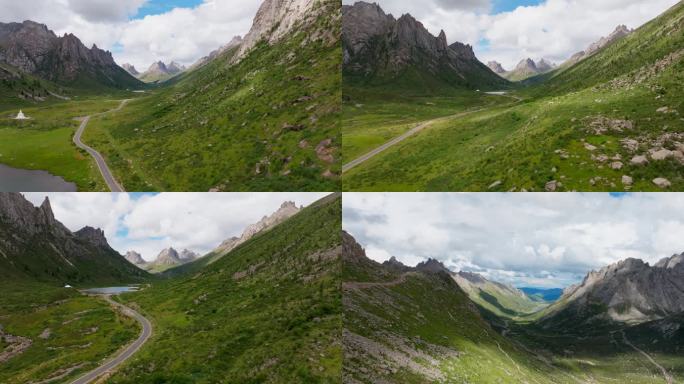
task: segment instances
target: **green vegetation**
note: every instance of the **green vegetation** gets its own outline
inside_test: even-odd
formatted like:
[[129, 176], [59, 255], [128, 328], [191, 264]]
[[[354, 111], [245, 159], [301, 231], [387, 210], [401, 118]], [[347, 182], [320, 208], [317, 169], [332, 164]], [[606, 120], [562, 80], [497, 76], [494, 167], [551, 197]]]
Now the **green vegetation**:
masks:
[[93, 119], [84, 140], [105, 154], [113, 171], [128, 190], [161, 190], [204, 191], [211, 189], [238, 191], [254, 190], [338, 190], [339, 186], [338, 175], [341, 167], [337, 158], [340, 144], [339, 129], [341, 47], [325, 38], [310, 40], [316, 30], [339, 31], [339, 16], [332, 10], [340, 7], [335, 1], [327, 0], [320, 5], [332, 9], [321, 14], [312, 29], [299, 29], [275, 45], [260, 43], [237, 64], [231, 64], [235, 49], [226, 52], [216, 59], [157, 90], [156, 94], [132, 103], [118, 113]]
[[119, 313], [100, 299], [81, 295], [75, 290], [39, 284], [4, 280], [0, 285], [0, 318], [1, 332], [30, 339], [30, 346], [0, 364], [0, 382], [10, 384], [22, 384], [32, 382], [68, 383], [77, 377], [99, 365], [103, 359], [113, 354], [121, 347], [131, 342], [139, 332], [137, 322]]
[[108, 382], [115, 384], [130, 383], [203, 383], [226, 382], [253, 383], [339, 383], [342, 360], [340, 337], [341, 323], [340, 264], [341, 196], [331, 196], [306, 209], [269, 231], [258, 235], [208, 266], [153, 285], [146, 290], [121, 296], [122, 301], [137, 308], [154, 323], [154, 335], [132, 360], [120, 369]]
[[[684, 4], [678, 4], [660, 17], [642, 27], [627, 38], [620, 40], [588, 59], [568, 68], [563, 68], [545, 75], [546, 82], [535, 78], [534, 84], [519, 91], [526, 100], [518, 105], [493, 108], [466, 116], [438, 122], [416, 136], [405, 141], [344, 174], [343, 189], [350, 191], [443, 191], [447, 190], [470, 191], [547, 190], [566, 191], [578, 190], [587, 191], [656, 191], [664, 190], [653, 182], [655, 178], [666, 178], [671, 184], [668, 190], [683, 190], [682, 161], [674, 152], [663, 160], [652, 159], [650, 153], [664, 149], [675, 151], [683, 141], [684, 121], [681, 115], [684, 110], [684, 35], [683, 30]], [[372, 134], [371, 128], [345, 127], [343, 135], [353, 134], [357, 138]], [[630, 160], [639, 155], [648, 157], [649, 163], [635, 166]], [[626, 145], [633, 140], [634, 148]]]

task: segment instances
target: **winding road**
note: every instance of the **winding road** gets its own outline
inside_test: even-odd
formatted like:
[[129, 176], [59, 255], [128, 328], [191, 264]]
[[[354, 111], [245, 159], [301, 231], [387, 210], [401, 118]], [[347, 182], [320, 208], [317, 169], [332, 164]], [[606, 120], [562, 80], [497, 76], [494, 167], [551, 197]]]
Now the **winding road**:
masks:
[[[384, 144], [357, 158], [342, 166], [342, 172], [344, 173], [361, 164], [381, 153], [393, 146], [420, 132], [424, 129], [440, 121], [446, 121], [465, 116], [490, 109], [491, 108], [481, 108], [479, 109], [463, 112], [453, 115], [433, 119], [419, 123], [418, 125], [401, 135], [392, 139]], [[519, 97], [505, 94], [502, 94], [498, 93], [490, 93], [493, 95], [512, 98], [516, 100], [514, 104], [523, 100]]]
[[136, 353], [149, 338], [152, 334], [152, 326], [149, 320], [132, 309], [111, 299], [111, 295], [103, 295], [104, 299], [112, 306], [120, 309], [126, 315], [138, 321], [142, 327], [142, 331], [139, 337], [116, 356], [106, 361], [102, 365], [79, 378], [73, 381], [71, 384], [88, 384], [93, 382], [101, 376], [111, 371]]
[[131, 99], [126, 99], [121, 101], [120, 105], [112, 110], [92, 115], [86, 116], [81, 119], [81, 123], [73, 138], [73, 141], [76, 146], [87, 151], [96, 161], [98, 168], [104, 179], [109, 189], [113, 192], [125, 192], [122, 186], [117, 182], [106, 163], [102, 155], [97, 151], [91, 147], [85, 144], [81, 141], [81, 137], [91, 117], [103, 115], [112, 112], [120, 111]]

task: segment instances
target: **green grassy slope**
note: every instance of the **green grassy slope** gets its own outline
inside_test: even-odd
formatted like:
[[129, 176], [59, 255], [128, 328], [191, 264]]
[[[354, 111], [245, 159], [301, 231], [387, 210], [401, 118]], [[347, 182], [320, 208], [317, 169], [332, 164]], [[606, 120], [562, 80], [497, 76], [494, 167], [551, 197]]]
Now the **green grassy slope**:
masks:
[[24, 108], [38, 104], [60, 101], [61, 99], [52, 95], [51, 93], [64, 97], [70, 97], [72, 90], [32, 75], [23, 72], [5, 63], [0, 62], [0, 111], [8, 109]]
[[531, 314], [540, 310], [547, 304], [534, 301], [520, 291], [516, 291], [515, 288], [507, 286], [494, 282], [483, 279], [484, 281], [478, 283], [474, 283], [457, 275], [454, 278], [458, 285], [468, 296], [471, 300], [479, 306], [501, 317], [516, 319]]
[[213, 188], [225, 190], [338, 190], [339, 186], [338, 175], [341, 167], [338, 157], [340, 143], [339, 130], [341, 47], [325, 38], [309, 41], [310, 36], [321, 36], [319, 30], [336, 37], [339, 33], [339, 2], [325, 0], [319, 6], [327, 8], [311, 28], [301, 28], [272, 46], [261, 42], [251, 53], [236, 65], [228, 65], [235, 50], [229, 51], [211, 62], [184, 76], [166, 88], [159, 89], [155, 95], [132, 103], [119, 113], [93, 121], [85, 139], [106, 155], [114, 172], [129, 190], [159, 190], [206, 191]]
[[[343, 190], [417, 190], [504, 191], [513, 190], [544, 191], [550, 182], [557, 181], [555, 191], [662, 191], [653, 181], [657, 178], [666, 178], [672, 185], [666, 190], [684, 190], [681, 156], [673, 152], [666, 160], [653, 160], [650, 153], [664, 149], [681, 152], [680, 144], [684, 142], [684, 121], [681, 114], [684, 110], [684, 5], [680, 3], [658, 18], [588, 59], [559, 73], [548, 81], [520, 91], [527, 99], [522, 103], [508, 108], [495, 108], [464, 118], [440, 123], [344, 175]], [[647, 156], [647, 165], [631, 164], [635, 156]]]
[[110, 383], [213, 383], [217, 382], [246, 383], [339, 383], [342, 355], [340, 342], [341, 318], [340, 273], [341, 197], [332, 196], [307, 208], [273, 229], [250, 240], [212, 264], [194, 273], [159, 283], [142, 292], [122, 296], [122, 300], [141, 309], [154, 322], [155, 334], [135, 358], [110, 379]]
[[[128, 317], [116, 312], [102, 300], [92, 297], [82, 296], [74, 290], [31, 282], [4, 281], [0, 282], [0, 324], [4, 333], [29, 339], [31, 343], [27, 349], [4, 362], [0, 363], [0, 382], [8, 384], [23, 384], [32, 382], [69, 383], [79, 376], [98, 366], [102, 360], [110, 356], [123, 346], [135, 339], [139, 332], [137, 323]], [[0, 353], [10, 344], [0, 340]]]

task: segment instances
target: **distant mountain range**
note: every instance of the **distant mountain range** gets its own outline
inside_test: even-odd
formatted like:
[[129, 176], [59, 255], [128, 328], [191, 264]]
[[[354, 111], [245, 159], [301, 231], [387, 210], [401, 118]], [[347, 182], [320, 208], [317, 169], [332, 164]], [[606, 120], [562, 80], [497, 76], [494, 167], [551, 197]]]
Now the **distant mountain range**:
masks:
[[554, 64], [549, 62], [544, 59], [536, 62], [529, 58], [521, 60], [514, 69], [510, 71], [506, 71], [501, 64], [495, 61], [490, 61], [487, 65], [491, 70], [500, 75], [500, 76], [512, 81], [520, 81], [534, 76], [552, 71], [557, 66]]
[[55, 218], [48, 197], [40, 207], [35, 207], [19, 193], [0, 193], [0, 257], [0, 277], [4, 279], [23, 281], [40, 281], [52, 284], [85, 284], [141, 281], [150, 275], [135, 267], [109, 246], [102, 230], [86, 227], [73, 233]]
[[368, 84], [391, 84], [398, 87], [434, 88], [453, 87], [474, 89], [479, 88], [493, 88], [505, 86], [507, 82], [498, 76], [476, 58], [471, 46], [456, 42], [449, 46], [444, 30], [436, 37], [430, 34], [421, 23], [407, 13], [397, 19], [383, 11], [379, 5], [362, 2], [356, 2], [353, 6], [343, 5], [342, 9], [343, 19], [342, 39], [343, 51], [343, 71], [346, 81]]
[[619, 25], [610, 35], [603, 37], [589, 46], [586, 50], [578, 52], [571, 56], [567, 61], [563, 63], [563, 66], [570, 66], [591, 56], [610, 44], [627, 36], [633, 32], [633, 30], [624, 25]]
[[79, 39], [72, 34], [66, 34], [60, 38], [46, 26], [29, 20], [22, 23], [0, 23], [0, 61], [21, 71], [61, 85], [77, 88], [110, 88], [123, 89], [127, 88], [138, 89], [144, 85], [115, 63], [111, 53], [100, 49], [94, 45], [90, 48], [85, 47]]

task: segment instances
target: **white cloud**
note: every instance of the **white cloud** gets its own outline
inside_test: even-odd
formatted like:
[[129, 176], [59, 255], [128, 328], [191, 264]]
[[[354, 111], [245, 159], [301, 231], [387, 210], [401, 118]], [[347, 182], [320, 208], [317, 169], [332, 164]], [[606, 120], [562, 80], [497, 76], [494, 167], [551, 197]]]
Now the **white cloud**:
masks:
[[179, 250], [186, 248], [203, 254], [214, 248], [227, 238], [240, 235], [246, 226], [277, 210], [282, 202], [290, 200], [299, 205], [307, 205], [323, 197], [324, 193], [166, 193], [133, 198], [128, 194], [92, 193], [26, 193], [25, 197], [38, 206], [47, 195], [50, 199], [56, 218], [71, 230], [75, 231], [87, 225], [102, 228], [111, 246], [122, 254], [129, 250], [137, 250], [146, 260], [152, 260], [164, 248], [172, 246]]
[[[591, 43], [611, 33], [617, 25], [624, 24], [631, 28], [636, 28], [675, 4], [680, 0], [547, 0], [536, 6], [518, 7], [512, 11], [496, 14], [482, 11], [493, 9], [487, 1], [427, 0], [420, 1], [408, 0], [374, 0], [387, 12], [399, 16], [408, 12], [424, 24], [429, 31], [436, 35], [443, 28], [450, 43], [457, 41], [473, 45], [477, 56], [482, 61], [497, 60], [510, 70], [523, 58], [530, 57], [535, 60], [545, 58], [560, 63], [576, 52], [583, 50]], [[343, 4], [353, 4], [356, 0], [343, 0]], [[488, 45], [479, 43], [486, 40]], [[460, 3], [464, 6], [452, 6]]]
[[653, 264], [661, 258], [684, 252], [684, 194], [634, 194], [618, 198], [605, 194], [371, 194], [345, 193], [343, 226], [365, 247], [369, 249], [376, 260], [383, 261], [392, 256], [411, 266], [430, 257], [442, 261], [452, 269], [478, 272], [491, 278], [520, 285], [563, 286], [576, 282], [588, 272], [629, 257], [639, 258]]
[[0, 0], [0, 22], [20, 22], [24, 20], [31, 20], [45, 24], [57, 34], [72, 33], [81, 39], [84, 44], [89, 47], [95, 44], [100, 48], [112, 51], [115, 59], [120, 64], [129, 62], [142, 72], [154, 62], [160, 60], [167, 62], [174, 61], [189, 65], [213, 50], [229, 42], [233, 36], [246, 34], [251, 26], [252, 20], [262, 0], [206, 0], [195, 8], [175, 8], [163, 14], [149, 15], [141, 19], [129, 20], [129, 16], [134, 15], [146, 0], [26, 0], [22, 1], [10, 0]]

